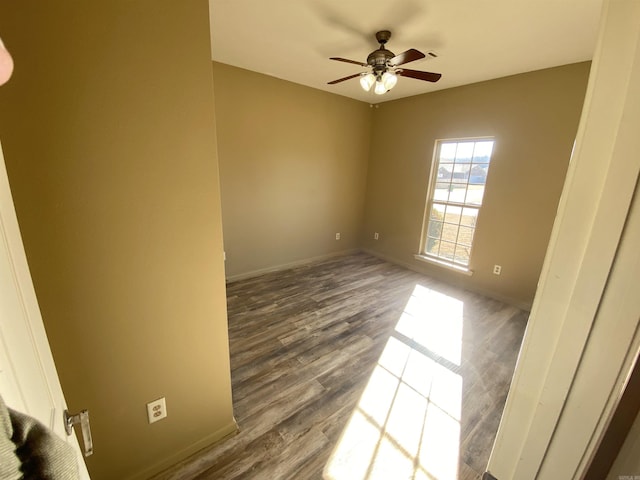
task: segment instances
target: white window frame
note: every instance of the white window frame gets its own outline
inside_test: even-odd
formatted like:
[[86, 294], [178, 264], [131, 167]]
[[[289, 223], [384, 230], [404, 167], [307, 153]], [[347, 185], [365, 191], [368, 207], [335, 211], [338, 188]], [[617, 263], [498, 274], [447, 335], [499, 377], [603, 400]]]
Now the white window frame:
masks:
[[[437, 139], [434, 145], [432, 161], [423, 220], [423, 224], [421, 234], [419, 254], [415, 255], [416, 259], [439, 265], [468, 275], [472, 275], [471, 265], [475, 241], [475, 234], [477, 229], [482, 208], [482, 201], [478, 204], [469, 203], [465, 201], [461, 202], [451, 201], [447, 199], [446, 201], [438, 200], [434, 198], [440, 162], [440, 154], [442, 145], [448, 143], [466, 143], [488, 141], [493, 141], [493, 146], [488, 165], [490, 166], [496, 144], [496, 137], [488, 136], [480, 136], [478, 137]], [[467, 264], [460, 263], [442, 256], [432, 254], [427, 252], [428, 236], [431, 211], [434, 203], [455, 206], [462, 208], [471, 208], [477, 210], [476, 222], [473, 227], [473, 236], [469, 250], [469, 259]], [[469, 177], [464, 185], [470, 185]], [[458, 238], [456, 238], [455, 245], [458, 245]], [[486, 193], [486, 179], [484, 192]]]

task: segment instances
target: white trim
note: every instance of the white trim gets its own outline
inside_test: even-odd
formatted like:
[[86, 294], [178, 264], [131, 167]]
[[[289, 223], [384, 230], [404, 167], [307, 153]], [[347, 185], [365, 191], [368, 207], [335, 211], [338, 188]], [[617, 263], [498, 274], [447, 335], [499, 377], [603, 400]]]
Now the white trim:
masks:
[[553, 474], [556, 478], [578, 479], [585, 473], [607, 427], [627, 383], [640, 347], [640, 297], [637, 293], [637, 287], [640, 283], [640, 251], [637, 247], [640, 243], [640, 194], [636, 193], [631, 211], [610, 276], [569, 393], [553, 435], [553, 448], [549, 448], [540, 471], [541, 476]]
[[[629, 259], [616, 256], [640, 169], [637, 130], [640, 126], [638, 115], [638, 98], [640, 94], [640, 3], [633, 1], [606, 0], [604, 6], [600, 32], [575, 146], [527, 330], [500, 426], [487, 470], [500, 479], [535, 479], [578, 478], [585, 466], [583, 459], [590, 456], [603, 419], [609, 417], [614, 403], [603, 404], [586, 399], [574, 403], [583, 375], [606, 395], [619, 395], [618, 372], [628, 366], [619, 359], [628, 352], [630, 337], [607, 336], [596, 321], [608, 289], [616, 288], [609, 277], [614, 261], [622, 264]], [[604, 357], [598, 367], [589, 366], [586, 359], [593, 346], [608, 342], [619, 354]], [[630, 273], [627, 279], [632, 286], [638, 283]]]
[[285, 264], [281, 264], [260, 269], [250, 271], [234, 275], [230, 275], [226, 277], [226, 281], [229, 283], [240, 280], [243, 280], [259, 276], [265, 274], [281, 271], [313, 263], [331, 259], [331, 258], [353, 254], [362, 250], [358, 249], [350, 249], [348, 250], [340, 251], [290, 262]]
[[386, 261], [403, 267], [415, 272], [435, 279], [444, 283], [458, 287], [499, 301], [526, 311], [531, 311], [531, 304], [523, 302], [513, 298], [502, 295], [471, 285], [462, 285], [451, 281], [434, 274], [431, 272], [425, 271], [424, 266], [416, 263], [428, 263], [426, 262], [408, 262], [402, 261], [394, 257], [371, 249], [363, 248], [362, 251], [366, 253]]
[[[435, 200], [435, 187], [437, 183], [437, 173], [441, 148], [443, 143], [475, 143], [489, 140], [493, 142], [491, 158], [497, 142], [495, 136], [478, 136], [476, 137], [454, 138], [435, 139], [434, 144], [424, 209], [423, 214], [421, 232], [419, 243], [419, 252], [426, 258], [434, 258], [426, 253], [426, 248], [428, 241], [428, 234], [431, 210], [434, 203], [449, 205], [465, 208], [475, 208], [478, 212], [475, 225], [473, 226], [474, 234], [478, 224], [482, 209], [482, 202], [479, 205], [448, 201]], [[469, 261], [471, 261], [474, 247], [474, 243], [472, 239], [469, 251]], [[447, 265], [451, 264], [443, 257], [443, 264]], [[487, 164], [487, 168], [491, 166], [491, 161]], [[457, 241], [452, 243], [458, 245]], [[465, 183], [468, 187], [469, 182]], [[421, 257], [417, 260], [423, 260]]]
[[415, 254], [414, 258], [420, 261], [438, 266], [468, 276], [473, 276], [473, 271], [465, 267], [451, 263], [445, 261], [438, 258], [432, 257], [425, 254]]
[[[203, 472], [206, 468], [193, 461], [196, 454], [206, 448], [208, 449], [221, 444], [240, 432], [235, 417], [232, 422], [215, 431], [203, 438], [180, 450], [169, 455], [159, 462], [142, 470], [126, 478], [126, 480], [145, 480], [157, 474], [162, 473], [162, 477], [171, 479], [184, 478], [185, 475], [190, 474], [197, 475]], [[198, 467], [194, 473], [192, 467], [187, 471], [188, 466], [194, 466]]]
[[11, 387], [2, 393], [7, 405], [17, 409], [35, 418], [50, 428], [73, 447], [77, 455], [80, 479], [86, 480], [90, 478], [75, 434], [67, 437], [63, 423], [63, 414], [66, 404], [49, 344], [31, 277], [16, 215], [2, 151], [0, 144], [0, 257], [1, 279], [0, 286], [0, 345], [4, 351], [0, 357], [4, 365], [0, 365], [0, 376], [4, 377], [0, 382], [3, 388]]

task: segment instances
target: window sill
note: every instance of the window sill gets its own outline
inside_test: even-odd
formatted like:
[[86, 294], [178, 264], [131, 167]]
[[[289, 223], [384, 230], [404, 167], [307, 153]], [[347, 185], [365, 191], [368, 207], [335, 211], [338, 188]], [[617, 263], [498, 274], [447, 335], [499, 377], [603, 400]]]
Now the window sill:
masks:
[[424, 255], [419, 254], [415, 254], [414, 257], [416, 259], [423, 262], [435, 265], [469, 276], [473, 276], [473, 271], [461, 266], [456, 265], [443, 261]]

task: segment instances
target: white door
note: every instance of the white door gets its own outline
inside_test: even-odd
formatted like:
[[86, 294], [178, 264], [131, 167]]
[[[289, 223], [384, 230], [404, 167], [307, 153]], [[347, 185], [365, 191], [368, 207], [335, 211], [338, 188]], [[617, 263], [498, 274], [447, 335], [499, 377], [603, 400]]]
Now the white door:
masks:
[[7, 405], [40, 420], [73, 446], [78, 454], [81, 480], [90, 480], [75, 433], [67, 437], [62, 416], [66, 405], [48, 342], [27, 262], [15, 213], [0, 143], [0, 391]]

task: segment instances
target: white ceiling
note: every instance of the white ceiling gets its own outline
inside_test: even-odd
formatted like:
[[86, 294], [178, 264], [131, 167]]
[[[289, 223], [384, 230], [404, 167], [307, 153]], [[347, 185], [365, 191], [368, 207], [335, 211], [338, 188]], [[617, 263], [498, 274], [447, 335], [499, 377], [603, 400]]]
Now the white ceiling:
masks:
[[[596, 43], [602, 0], [397, 0], [393, 1], [371, 0], [210, 0], [212, 57], [217, 61], [352, 98], [372, 104], [500, 77], [591, 59]], [[397, 54], [413, 47], [423, 52], [434, 51], [440, 56], [435, 59], [423, 59], [407, 64], [407, 68], [443, 73], [441, 80], [435, 84], [401, 76], [394, 90], [380, 96], [362, 90], [357, 78], [334, 85], [326, 85], [330, 81], [363, 71], [360, 66], [328, 60], [334, 56], [365, 62], [367, 55], [378, 47], [374, 35], [376, 31], [385, 29], [393, 32], [387, 48]]]

